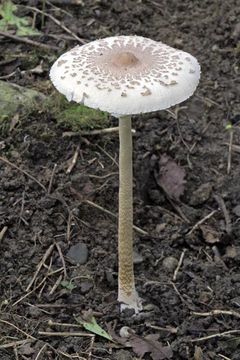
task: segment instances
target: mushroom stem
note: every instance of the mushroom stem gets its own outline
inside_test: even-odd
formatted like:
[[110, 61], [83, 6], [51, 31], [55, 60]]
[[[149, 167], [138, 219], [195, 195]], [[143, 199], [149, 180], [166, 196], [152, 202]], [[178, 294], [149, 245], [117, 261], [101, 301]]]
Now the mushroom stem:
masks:
[[132, 187], [133, 180], [132, 157], [132, 143], [131, 120], [130, 116], [119, 117], [119, 137], [120, 143], [119, 166], [119, 207], [118, 240], [119, 251], [118, 249], [119, 263], [118, 288], [118, 302], [123, 303], [122, 308], [132, 308], [137, 312], [141, 309], [135, 287], [133, 264], [133, 232], [132, 228], [133, 224], [133, 192]]

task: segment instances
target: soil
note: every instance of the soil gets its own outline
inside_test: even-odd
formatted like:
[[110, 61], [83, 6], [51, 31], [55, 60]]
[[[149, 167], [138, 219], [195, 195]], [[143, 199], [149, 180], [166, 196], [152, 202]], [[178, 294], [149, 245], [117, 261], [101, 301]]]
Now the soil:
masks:
[[[240, 187], [239, 179], [240, 159], [239, 150], [240, 142], [239, 63], [240, 11], [237, 0], [167, 1], [96, 1], [84, 0], [80, 6], [62, 4], [60, 9], [47, 4], [45, 11], [62, 21], [71, 31], [87, 41], [116, 34], [135, 34], [149, 37], [188, 51], [198, 58], [202, 68], [201, 82], [195, 95], [175, 109], [134, 117], [134, 224], [148, 234], [143, 235], [135, 230], [135, 248], [137, 255], [135, 267], [137, 289], [143, 301], [144, 309], [138, 316], [132, 316], [127, 312], [120, 314], [117, 302], [117, 224], [114, 217], [93, 206], [94, 203], [116, 214], [118, 198], [118, 137], [114, 135], [78, 136], [62, 136], [71, 129], [57, 123], [49, 111], [36, 111], [18, 122], [10, 132], [2, 129], [1, 142], [0, 179], [1, 254], [0, 271], [0, 356], [1, 360], [22, 359], [141, 359], [130, 347], [119, 346], [101, 337], [51, 336], [40, 332], [84, 331], [81, 327], [52, 325], [48, 322], [76, 324], [76, 318], [91, 310], [97, 321], [106, 330], [111, 328], [118, 334], [122, 326], [127, 326], [142, 338], [150, 334], [158, 334], [160, 343], [171, 346], [174, 360], [240, 359], [240, 332], [239, 328], [240, 306]], [[0, 41], [1, 61], [11, 54], [13, 61], [2, 66], [2, 76], [18, 70], [8, 81], [31, 87], [42, 86], [42, 91], [49, 95], [53, 90], [47, 82], [49, 67], [57, 55], [54, 50], [46, 51], [2, 37]], [[165, 153], [186, 172], [184, 193], [178, 201], [169, 198], [159, 185], [160, 159]], [[60, 48], [59, 54], [78, 43], [48, 17], [41, 28], [41, 17], [37, 16], [36, 27], [46, 34], [34, 39]], [[78, 265], [74, 262], [69, 251], [76, 243], [85, 252]], [[77, 148], [79, 156], [71, 172], [67, 170]], [[17, 3], [35, 6], [42, 10], [41, 2], [28, 0]], [[39, 74], [27, 72], [41, 62], [44, 70]], [[21, 5], [21, 13], [32, 17], [32, 12]], [[17, 343], [30, 337], [30, 343]], [[111, 125], [117, 125], [115, 118], [110, 118]], [[150, 354], [145, 354], [142, 359], [151, 359]]]

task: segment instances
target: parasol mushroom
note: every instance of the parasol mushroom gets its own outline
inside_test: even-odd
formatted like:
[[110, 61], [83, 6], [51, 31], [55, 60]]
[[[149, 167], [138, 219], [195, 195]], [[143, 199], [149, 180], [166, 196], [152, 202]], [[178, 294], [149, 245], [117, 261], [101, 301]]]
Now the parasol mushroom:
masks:
[[118, 237], [119, 251], [118, 300], [125, 307], [132, 308], [136, 313], [142, 308], [135, 287], [133, 264], [133, 235], [132, 231], [133, 219], [132, 168], [132, 148], [131, 115], [150, 112], [168, 108], [189, 98], [196, 89], [200, 76], [200, 67], [196, 59], [191, 55], [183, 51], [175, 49], [164, 44], [150, 39], [138, 36], [117, 36], [94, 41], [82, 46], [77, 46], [64, 54], [53, 64], [50, 73], [50, 77], [55, 87], [71, 101], [81, 103], [89, 107], [105, 111], [118, 118], [119, 122], [120, 153], [119, 158], [119, 224]]

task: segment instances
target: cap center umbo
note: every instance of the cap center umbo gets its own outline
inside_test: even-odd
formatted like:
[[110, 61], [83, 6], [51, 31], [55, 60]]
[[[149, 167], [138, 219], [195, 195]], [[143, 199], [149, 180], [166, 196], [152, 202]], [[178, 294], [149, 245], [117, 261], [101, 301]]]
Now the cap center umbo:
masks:
[[120, 52], [114, 55], [112, 59], [112, 64], [119, 68], [124, 67], [133, 67], [137, 64], [139, 63], [139, 59], [132, 53], [127, 51], [122, 51], [124, 52]]

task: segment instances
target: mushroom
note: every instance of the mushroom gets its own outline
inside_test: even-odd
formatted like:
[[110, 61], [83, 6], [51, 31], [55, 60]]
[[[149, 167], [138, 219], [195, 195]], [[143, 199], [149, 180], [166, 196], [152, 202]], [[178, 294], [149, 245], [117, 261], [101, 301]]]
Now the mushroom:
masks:
[[191, 55], [183, 51], [175, 49], [164, 44], [150, 39], [138, 36], [117, 36], [94, 41], [82, 46], [78, 46], [63, 54], [53, 65], [50, 71], [50, 77], [57, 90], [64, 94], [69, 101], [73, 100], [86, 106], [108, 112], [119, 119], [120, 154], [119, 159], [119, 207], [118, 242], [119, 250], [118, 301], [122, 304], [122, 308], [127, 307], [133, 309], [136, 313], [142, 308], [135, 287], [133, 264], [133, 204], [132, 181], [132, 148], [131, 115], [145, 113], [164, 109], [181, 102], [190, 97], [196, 89], [200, 76], [200, 67], [196, 59]]

